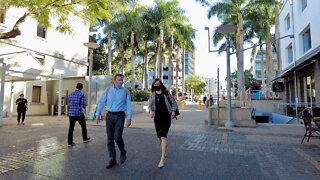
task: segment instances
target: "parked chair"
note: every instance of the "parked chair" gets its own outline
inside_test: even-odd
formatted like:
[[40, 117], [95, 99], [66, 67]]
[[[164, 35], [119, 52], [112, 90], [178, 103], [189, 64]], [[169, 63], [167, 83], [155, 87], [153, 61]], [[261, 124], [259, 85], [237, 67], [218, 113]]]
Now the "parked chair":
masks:
[[309, 109], [305, 108], [307, 109], [304, 109], [302, 113], [302, 117], [304, 122], [305, 129], [306, 129], [304, 136], [301, 142], [301, 144], [302, 144], [304, 140], [308, 133], [308, 137], [307, 141], [308, 143], [311, 136], [313, 132], [314, 133], [320, 132], [320, 128], [318, 126], [314, 125], [312, 119], [313, 121], [313, 118], [309, 111]]
[[315, 124], [320, 128], [320, 120], [319, 119], [317, 120], [316, 121], [315, 117], [319, 118], [320, 116], [320, 107], [314, 107], [312, 110], [313, 119]]

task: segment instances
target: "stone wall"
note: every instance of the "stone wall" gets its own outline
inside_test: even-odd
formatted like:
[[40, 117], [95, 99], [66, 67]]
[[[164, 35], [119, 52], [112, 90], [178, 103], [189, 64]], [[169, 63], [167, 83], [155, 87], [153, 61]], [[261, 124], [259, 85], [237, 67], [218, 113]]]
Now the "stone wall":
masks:
[[[256, 123], [254, 119], [252, 119], [251, 114], [252, 109], [250, 108], [232, 108], [232, 116], [231, 120], [232, 120], [236, 127], [255, 127], [256, 125]], [[228, 108], [222, 107], [223, 108], [219, 108], [220, 119], [219, 122], [220, 126], [225, 126], [225, 124], [228, 118]], [[218, 125], [218, 108], [211, 108], [212, 118], [211, 121], [213, 125]]]

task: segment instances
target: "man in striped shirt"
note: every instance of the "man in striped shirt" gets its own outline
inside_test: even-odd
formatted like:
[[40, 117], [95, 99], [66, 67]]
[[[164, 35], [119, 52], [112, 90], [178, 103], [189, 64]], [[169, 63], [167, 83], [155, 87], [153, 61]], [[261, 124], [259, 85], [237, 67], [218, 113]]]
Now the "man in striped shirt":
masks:
[[68, 111], [69, 119], [70, 125], [69, 123], [68, 140], [68, 146], [74, 146], [75, 144], [73, 141], [73, 133], [75, 124], [77, 121], [81, 125], [82, 131], [83, 142], [86, 143], [90, 141], [90, 138], [87, 137], [86, 118], [86, 99], [84, 95], [81, 91], [83, 88], [83, 84], [79, 82], [76, 86], [76, 90], [69, 95], [68, 102], [68, 106], [69, 110]]
[[125, 122], [125, 116], [127, 112], [127, 116], [126, 127], [128, 127], [131, 125], [132, 113], [132, 109], [130, 92], [126, 88], [122, 88], [124, 76], [121, 74], [116, 74], [114, 77], [114, 83], [104, 91], [100, 99], [96, 109], [96, 117], [97, 125], [101, 117], [101, 113], [102, 109], [106, 106], [106, 110], [108, 111], [106, 118], [106, 128], [108, 141], [107, 144], [110, 159], [109, 164], [105, 167], [108, 169], [112, 167], [117, 164], [116, 157], [116, 151], [114, 141], [116, 142], [120, 151], [120, 164], [124, 163], [126, 159], [126, 154], [125, 145], [122, 136], [124, 126]]

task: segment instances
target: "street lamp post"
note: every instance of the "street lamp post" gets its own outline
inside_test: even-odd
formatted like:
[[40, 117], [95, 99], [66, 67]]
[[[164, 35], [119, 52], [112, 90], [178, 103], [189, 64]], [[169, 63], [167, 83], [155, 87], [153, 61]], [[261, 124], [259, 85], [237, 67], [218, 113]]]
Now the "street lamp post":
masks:
[[92, 90], [92, 74], [93, 58], [93, 50], [99, 47], [99, 44], [91, 42], [86, 42], [88, 43], [84, 43], [83, 45], [89, 48], [90, 52], [89, 59], [89, 79], [88, 92], [89, 90], [88, 99], [88, 114], [90, 113], [92, 97], [91, 98]]
[[226, 41], [227, 39], [226, 46], [227, 65], [227, 90], [228, 108], [228, 119], [226, 123], [225, 124], [226, 127], [234, 127], [234, 124], [232, 120], [231, 121], [232, 116], [231, 98], [231, 86], [230, 67], [230, 33], [235, 32], [237, 27], [235, 26], [237, 25], [229, 24], [225, 24], [227, 25], [222, 25], [217, 28], [217, 32], [218, 31], [226, 36]]

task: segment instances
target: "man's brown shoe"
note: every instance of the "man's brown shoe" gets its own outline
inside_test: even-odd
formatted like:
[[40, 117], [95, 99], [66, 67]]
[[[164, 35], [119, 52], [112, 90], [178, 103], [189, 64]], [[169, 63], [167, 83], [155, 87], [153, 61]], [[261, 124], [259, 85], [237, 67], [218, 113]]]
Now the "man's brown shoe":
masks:
[[116, 165], [117, 163], [117, 161], [115, 159], [111, 159], [113, 160], [110, 160], [108, 166], [107, 164], [106, 168], [109, 169]]

